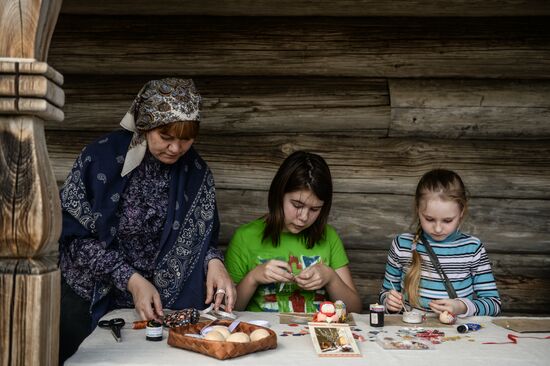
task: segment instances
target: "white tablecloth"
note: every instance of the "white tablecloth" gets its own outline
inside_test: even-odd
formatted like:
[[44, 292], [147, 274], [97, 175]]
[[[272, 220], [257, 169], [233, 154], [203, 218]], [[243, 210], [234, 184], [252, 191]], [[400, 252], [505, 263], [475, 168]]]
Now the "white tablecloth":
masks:
[[[169, 333], [165, 330], [163, 341], [157, 342], [145, 340], [145, 330], [131, 330], [132, 322], [138, 318], [133, 310], [117, 310], [105, 315], [105, 319], [120, 317], [126, 319], [126, 326], [122, 330], [122, 343], [116, 343], [110, 332], [98, 327], [83, 343], [76, 354], [67, 361], [64, 365], [183, 365], [198, 366], [219, 365], [220, 363], [256, 366], [271, 366], [290, 365], [297, 366], [342, 365], [372, 365], [425, 366], [429, 365], [442, 366], [463, 366], [548, 365], [550, 361], [550, 339], [537, 339], [519, 338], [517, 344], [485, 345], [481, 342], [506, 342], [508, 333], [523, 336], [546, 337], [549, 333], [522, 334], [510, 331], [492, 324], [489, 317], [468, 318], [467, 322], [475, 322], [483, 325], [483, 329], [467, 334], [475, 341], [470, 341], [465, 336], [455, 341], [448, 341], [434, 346], [433, 350], [421, 351], [385, 350], [373, 341], [357, 342], [362, 355], [360, 358], [321, 358], [317, 356], [310, 336], [280, 336], [284, 331], [297, 332], [304, 326], [295, 327], [279, 324], [278, 314], [268, 313], [238, 312], [239, 319], [245, 321], [261, 319], [268, 320], [278, 336], [278, 347], [273, 350], [259, 352], [228, 360], [222, 361], [197, 353], [169, 346], [166, 341]], [[383, 328], [370, 327], [368, 314], [353, 314], [359, 330], [354, 332], [368, 338], [369, 332], [382, 329], [393, 333], [400, 328], [387, 326]], [[448, 336], [459, 335], [454, 328], [439, 328]]]

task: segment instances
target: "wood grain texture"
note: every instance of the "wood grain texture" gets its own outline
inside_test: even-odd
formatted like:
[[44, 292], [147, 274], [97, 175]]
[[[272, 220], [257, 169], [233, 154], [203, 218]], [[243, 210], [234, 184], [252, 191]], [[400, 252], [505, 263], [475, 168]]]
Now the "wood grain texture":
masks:
[[14, 74], [18, 73], [23, 74], [37, 74], [42, 75], [57, 85], [62, 85], [64, 81], [63, 75], [46, 63], [45, 62], [35, 61], [30, 62], [28, 61], [21, 61], [17, 59], [5, 59], [0, 61], [0, 74]]
[[0, 96], [15, 96], [41, 98], [46, 100], [57, 107], [63, 107], [65, 96], [63, 90], [57, 85], [42, 75], [20, 75], [17, 77], [14, 75], [0, 74]]
[[[297, 75], [379, 77], [470, 77], [550, 79], [550, 30], [544, 17], [524, 18], [378, 18], [303, 17], [297, 18], [273, 17], [188, 17], [184, 16], [110, 17], [69, 15], [61, 18], [52, 41], [49, 61], [64, 74], [157, 74], [159, 69], [170, 75]], [[151, 29], [162, 29], [162, 33], [156, 34]]]
[[64, 119], [64, 115], [63, 111], [44, 99], [32, 98], [4, 98], [0, 97], [0, 115], [34, 115], [44, 120], [51, 120], [60, 122]]
[[49, 44], [61, 5], [62, 0], [0, 0], [0, 35], [0, 57], [46, 61]]
[[0, 197], [0, 233], [0, 257], [29, 257], [56, 250], [57, 242], [61, 229], [60, 205], [53, 173], [49, 161], [44, 136], [43, 121], [33, 117], [0, 117], [0, 185], [2, 189]]
[[[326, 159], [331, 169], [335, 192], [347, 193], [411, 195], [421, 175], [431, 168], [444, 167], [458, 171], [467, 184], [473, 197], [488, 197], [512, 199], [536, 199], [547, 198], [550, 187], [550, 145], [547, 140], [531, 141], [507, 141], [505, 150], [500, 140], [477, 141], [473, 140], [454, 141], [437, 139], [395, 138], [383, 139], [363, 137], [360, 133], [350, 132], [342, 135], [330, 134], [325, 135], [311, 134], [283, 134], [274, 126], [273, 132], [259, 135], [224, 136], [208, 134], [202, 131], [195, 146], [214, 171], [217, 187], [247, 190], [267, 190], [272, 178], [283, 159], [295, 150], [302, 149], [319, 153]], [[86, 145], [104, 133], [48, 130], [46, 137], [57, 181], [63, 182], [80, 150]]]
[[163, 1], [161, 6], [146, 0], [126, 0], [118, 1], [100, 0], [92, 2], [86, 2], [75, 0], [64, 0], [61, 12], [65, 14], [83, 14], [122, 15], [129, 14], [152, 15], [182, 15], [257, 16], [410, 16], [505, 16], [531, 15], [535, 16], [550, 15], [550, 7], [547, 1], [541, 0], [520, 0], [516, 1], [486, 0], [463, 1], [459, 0], [438, 1], [430, 0], [395, 0], [391, 1], [377, 0], [341, 0], [337, 1], [325, 0], [312, 1], [308, 0], [257, 0], [253, 1], [237, 0], [224, 0], [222, 7], [218, 0], [195, 0], [189, 1], [167, 0]]
[[[548, 255], [550, 251], [548, 232], [550, 232], [550, 204], [548, 200], [516, 200], [485, 198], [474, 198], [471, 202], [468, 218], [462, 227], [464, 231], [480, 238], [490, 252], [542, 254]], [[412, 213], [413, 197], [388, 194], [361, 194], [335, 193], [329, 222], [336, 228], [347, 248], [362, 250], [387, 249], [395, 235], [404, 232], [409, 232], [413, 220]], [[217, 189], [217, 194], [221, 225], [220, 243], [227, 244], [236, 228], [245, 223], [261, 216], [267, 212], [267, 191], [260, 191]]]
[[[199, 77], [194, 80], [203, 98], [201, 133], [232, 134], [247, 134], [263, 132], [299, 132], [313, 125], [318, 132], [334, 132], [353, 131], [375, 136], [386, 136], [390, 121], [389, 99], [386, 79], [348, 78], [290, 78], [286, 77], [276, 78], [255, 77], [235, 78], [220, 77], [214, 78], [203, 78]], [[117, 128], [120, 121], [130, 106], [137, 93], [146, 81], [159, 76], [115, 77], [106, 77], [70, 75], [64, 88], [67, 96], [67, 104], [65, 108], [66, 119], [61, 123], [47, 122], [48, 129], [81, 130], [84, 125], [87, 130], [109, 131]]]
[[413, 135], [427, 137], [484, 139], [488, 138], [511, 139], [538, 139], [550, 137], [550, 83], [544, 80], [527, 81], [523, 80], [446, 80], [424, 79], [417, 80], [397, 79], [389, 79], [392, 109], [391, 108], [392, 120], [389, 136], [408, 136]]
[[0, 312], [0, 320], [3, 325], [0, 329], [1, 338], [0, 343], [0, 365], [57, 365], [58, 361], [59, 311], [60, 287], [60, 272], [52, 258], [45, 258], [45, 260], [35, 259], [0, 259], [0, 297], [3, 311]]

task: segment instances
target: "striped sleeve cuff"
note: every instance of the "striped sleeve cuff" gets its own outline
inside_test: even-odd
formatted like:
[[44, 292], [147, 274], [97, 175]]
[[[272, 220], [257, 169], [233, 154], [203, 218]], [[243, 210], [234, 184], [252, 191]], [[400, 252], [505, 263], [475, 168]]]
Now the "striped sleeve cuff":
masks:
[[464, 298], [458, 298], [456, 299], [462, 302], [466, 305], [467, 309], [466, 313], [458, 315], [459, 319], [460, 318], [468, 317], [476, 315], [476, 311], [477, 312], [475, 304], [470, 299]]

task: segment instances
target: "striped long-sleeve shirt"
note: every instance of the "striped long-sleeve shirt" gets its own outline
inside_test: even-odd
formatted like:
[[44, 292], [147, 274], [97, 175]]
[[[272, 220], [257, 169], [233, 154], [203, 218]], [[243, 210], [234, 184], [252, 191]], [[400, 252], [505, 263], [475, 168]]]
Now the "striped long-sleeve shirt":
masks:
[[[501, 302], [487, 254], [483, 245], [478, 238], [457, 231], [442, 241], [436, 241], [427, 235], [426, 237], [438, 258], [445, 273], [455, 289], [458, 299], [467, 306], [467, 313], [462, 316], [482, 315], [497, 316], [501, 310]], [[384, 303], [389, 290], [394, 289], [401, 291], [405, 276], [412, 260], [412, 242], [414, 234], [399, 234], [393, 241], [388, 256], [383, 284], [380, 294], [380, 302]], [[431, 311], [428, 305], [431, 300], [449, 298], [444, 284], [444, 280], [440, 277], [430, 259], [424, 245], [419, 241], [417, 245], [417, 250], [422, 259], [420, 289], [419, 287], [420, 303], [426, 311]], [[406, 298], [405, 303], [410, 305]]]

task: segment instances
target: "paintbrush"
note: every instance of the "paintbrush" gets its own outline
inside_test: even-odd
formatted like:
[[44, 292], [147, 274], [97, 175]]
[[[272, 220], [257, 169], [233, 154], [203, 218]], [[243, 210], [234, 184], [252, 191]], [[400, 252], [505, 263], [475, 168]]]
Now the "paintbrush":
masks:
[[[402, 299], [402, 308], [405, 313], [411, 312], [407, 310], [405, 304]], [[389, 281], [391, 286], [392, 287], [394, 291], [398, 292], [400, 291], [397, 291], [392, 281]]]

